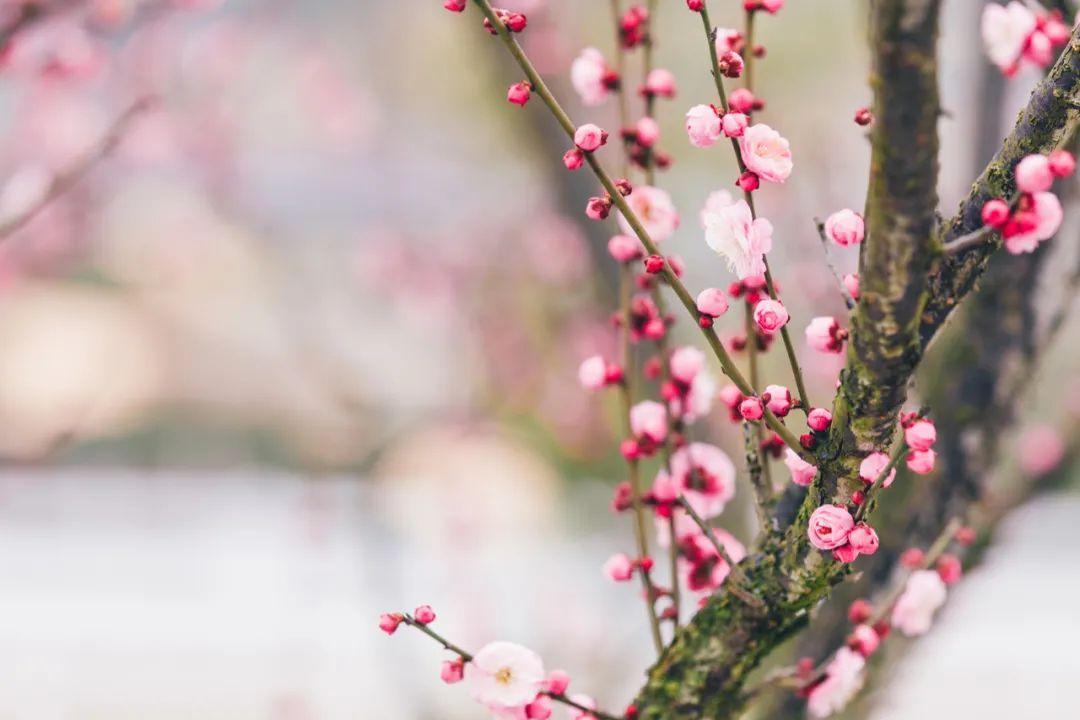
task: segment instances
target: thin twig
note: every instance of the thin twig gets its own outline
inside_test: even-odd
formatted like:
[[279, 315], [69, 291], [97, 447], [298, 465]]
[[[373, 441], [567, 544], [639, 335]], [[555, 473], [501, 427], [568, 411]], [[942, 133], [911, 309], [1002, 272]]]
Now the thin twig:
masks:
[[984, 226], [972, 232], [959, 237], [945, 245], [943, 249], [945, 253], [952, 255], [958, 254], [968, 249], [982, 244], [996, 232], [995, 228], [988, 226]]
[[814, 222], [816, 228], [823, 247], [825, 262], [835, 279], [840, 293], [843, 298], [848, 310], [853, 310], [855, 307], [855, 301], [848, 290], [840, 273], [832, 261], [829, 250], [829, 242], [825, 230], [825, 225], [820, 219], [815, 217]]
[[[734, 595], [753, 607], [760, 608], [764, 607], [762, 600], [751, 593], [744, 585], [749, 585], [749, 581], [741, 567], [732, 559], [725, 546], [719, 541], [710, 525], [703, 520], [693, 508], [685, 496], [680, 494], [677, 501], [684, 510], [699, 527], [729, 567], [730, 580], [725, 587]], [[671, 542], [675, 542], [674, 536]]]
[[871, 485], [866, 488], [864, 495], [864, 499], [855, 512], [854, 518], [856, 522], [860, 521], [866, 514], [872, 502], [880, 490], [889, 474], [894, 470], [904, 456], [908, 448], [906, 441], [902, 437], [888, 463], [876, 477]]
[[143, 97], [138, 100], [116, 119], [99, 142], [86, 154], [66, 169], [55, 176], [42, 196], [29, 208], [0, 224], [0, 241], [6, 239], [29, 222], [55, 200], [70, 190], [99, 162], [111, 154], [125, 135], [129, 127], [136, 117], [153, 105], [154, 99], [150, 97]]
[[[772, 483], [763, 476], [759, 452], [760, 444], [749, 423], [744, 423], [743, 430], [746, 461], [750, 482], [755, 494], [755, 509], [761, 532], [766, 533], [777, 530], [775, 518], [771, 516], [770, 509], [774, 496]], [[760, 425], [755, 427], [760, 431]]]

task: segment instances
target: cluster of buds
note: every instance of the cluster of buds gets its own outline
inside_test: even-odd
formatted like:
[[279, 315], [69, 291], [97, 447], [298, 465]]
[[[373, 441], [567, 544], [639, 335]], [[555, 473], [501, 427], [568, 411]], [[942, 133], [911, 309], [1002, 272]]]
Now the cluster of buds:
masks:
[[[667, 329], [668, 319], [663, 316], [652, 297], [646, 294], [638, 294], [631, 300], [630, 309], [630, 338], [632, 342], [638, 342], [642, 339], [657, 341], [664, 337]], [[613, 317], [613, 324], [620, 325], [623, 319], [617, 312]]]
[[635, 4], [628, 8], [619, 19], [618, 28], [621, 45], [627, 49], [632, 49], [638, 46], [649, 42], [648, 32], [649, 26], [649, 12], [643, 5]]
[[1072, 154], [1064, 150], [1058, 150], [1046, 155], [1036, 154], [1028, 155], [1017, 164], [1014, 171], [1015, 181], [1019, 196], [1012, 205], [1001, 198], [991, 199], [982, 206], [981, 215], [984, 225], [1000, 231], [1007, 251], [1013, 254], [1031, 252], [1042, 242], [1053, 236], [1062, 224], [1063, 212], [1059, 199], [1049, 191], [1055, 180], [1069, 176], [1075, 171], [1076, 161]]
[[[506, 27], [509, 32], [518, 33], [523, 32], [527, 25], [527, 19], [525, 15], [518, 12], [514, 12], [499, 8], [494, 8], [495, 15], [500, 22]], [[484, 28], [492, 35], [497, 35], [497, 30], [486, 17], [483, 21]]]
[[1012, 77], [1025, 64], [1040, 68], [1048, 67], [1053, 61], [1059, 48], [1067, 43], [1072, 32], [1059, 10], [1034, 9], [1016, 0], [1006, 5], [991, 3], [985, 7], [981, 21], [981, 32], [988, 56], [1006, 77]]
[[936, 439], [936, 428], [932, 421], [916, 413], [901, 413], [901, 425], [904, 430], [905, 443], [909, 449], [905, 459], [908, 469], [918, 474], [928, 474], [934, 469], [936, 458], [936, 453], [933, 449]]
[[673, 161], [670, 155], [657, 149], [655, 146], [660, 134], [659, 126], [653, 118], [646, 116], [640, 119], [634, 126], [623, 128], [620, 134], [625, 146], [630, 161], [637, 167], [646, 168], [653, 166], [659, 169], [668, 169]]
[[686, 114], [685, 127], [690, 143], [694, 146], [700, 148], [710, 147], [722, 137], [733, 138], [741, 137], [744, 133], [749, 124], [749, 116], [744, 112], [734, 110], [729, 103], [729, 110], [726, 114], [721, 107], [711, 104], [700, 104], [690, 108]]
[[844, 563], [851, 563], [861, 555], [873, 555], [879, 547], [879, 539], [875, 530], [865, 522], [857, 523], [848, 508], [841, 505], [823, 505], [815, 510], [811, 515], [808, 526], [808, 537], [812, 546], [823, 551], [831, 551], [834, 559]]

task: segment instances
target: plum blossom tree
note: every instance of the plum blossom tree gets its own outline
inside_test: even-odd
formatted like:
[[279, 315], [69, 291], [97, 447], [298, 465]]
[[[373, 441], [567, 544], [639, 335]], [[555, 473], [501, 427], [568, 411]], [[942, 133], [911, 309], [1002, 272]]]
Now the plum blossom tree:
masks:
[[[1071, 151], [1080, 119], [1080, 31], [1067, 27], [1059, 10], [1035, 10], [1021, 2], [987, 6], [981, 28], [989, 59], [1008, 77], [1024, 63], [1047, 70], [1013, 128], [952, 218], [938, 215], [938, 0], [875, 0], [870, 3], [873, 105], [855, 112], [855, 127], [868, 126], [872, 152], [864, 210], [839, 209], [817, 226], [825, 244], [858, 250], [859, 274], [835, 279], [850, 310], [849, 318], [815, 317], [803, 331], [812, 351], [846, 359], [834, 396], [812, 404], [789, 328], [793, 297], [783, 298], [769, 262], [774, 226], [755, 209], [755, 192], [765, 183], [797, 182], [796, 151], [780, 131], [758, 121], [765, 104], [753, 85], [764, 49], [754, 38], [761, 17], [782, 14], [783, 0], [746, 0], [741, 31], [714, 26], [707, 0], [686, 0], [686, 9], [700, 16], [703, 60], [710, 67], [717, 94], [692, 105], [684, 117], [687, 139], [696, 148], [730, 145], [739, 173], [729, 180], [742, 195], [717, 190], [700, 213], [704, 242], [725, 260], [735, 279], [727, 289], [707, 288], [695, 294], [682, 282], [683, 261], [660, 247], [679, 225], [674, 203], [655, 176], [669, 165], [658, 145], [655, 100], [674, 96], [674, 80], [651, 65], [652, 26], [658, 3], [613, 5], [621, 57], [610, 62], [595, 48], [585, 49], [571, 68], [571, 82], [589, 108], [618, 96], [620, 129], [610, 134], [624, 149], [625, 177], [613, 177], [597, 153], [610, 135], [597, 124], [574, 124], [514, 37], [529, 30], [526, 16], [473, 0], [484, 26], [506, 49], [530, 90], [563, 130], [570, 143], [568, 170], [587, 167], [602, 187], [585, 208], [588, 219], [600, 222], [614, 212], [620, 229], [608, 246], [620, 269], [619, 356], [586, 358], [578, 375], [586, 390], [615, 389], [621, 396], [627, 481], [617, 486], [612, 507], [632, 516], [636, 552], [615, 554], [603, 574], [620, 583], [639, 576], [657, 659], [633, 702], [621, 712], [601, 711], [589, 696], [567, 695], [564, 674], [544, 674], [541, 662], [524, 648], [494, 642], [472, 656], [435, 634], [419, 612], [384, 615], [380, 627], [391, 634], [403, 622], [438, 640], [466, 670], [443, 675], [469, 682], [474, 696], [498, 717], [547, 718], [553, 701], [570, 707], [573, 718], [732, 719], [776, 689], [792, 690], [812, 717], [826, 717], [846, 707], [867, 680], [867, 661], [893, 629], [908, 637], [926, 633], [961, 573], [960, 553], [991, 528], [997, 512], [983, 513], [978, 527], [968, 524], [977, 492], [956, 501], [955, 488], [937, 479], [918, 509], [929, 518], [916, 546], [892, 556], [888, 574], [847, 612], [844, 638], [819, 658], [757, 672], [783, 642], [815, 623], [815, 608], [846, 580], [861, 557], [876, 556], [887, 538], [872, 525], [876, 509], [902, 469], [920, 476], [935, 472], [940, 440], [953, 452], [954, 417], [941, 432], [930, 408], [907, 404], [909, 385], [928, 347], [995, 259], [1035, 257], [1060, 228], [1064, 209], [1053, 187], [1076, 170]], [[688, 440], [688, 427], [707, 413], [715, 395], [743, 427], [746, 475], [757, 510], [758, 534], [748, 546], [712, 523], [738, 490], [738, 472], [730, 456], [712, 443]], [[730, 383], [717, 394], [700, 349], [669, 346], [668, 294], [681, 304]], [[629, 112], [625, 56], [642, 46], [644, 114], [636, 121]], [[778, 341], [784, 348], [794, 389], [762, 379], [759, 359]], [[715, 326], [740, 303], [742, 335], [724, 342]], [[672, 574], [662, 581], [650, 549], [652, 524]], [[656, 456], [660, 465], [649, 489], [642, 476], [645, 460]], [[773, 460], [782, 458], [791, 482], [773, 478]], [[696, 600], [689, 622], [681, 623], [688, 595]], [[465, 2], [446, 2], [445, 8], [462, 13]], [[641, 347], [656, 354], [640, 364]]]

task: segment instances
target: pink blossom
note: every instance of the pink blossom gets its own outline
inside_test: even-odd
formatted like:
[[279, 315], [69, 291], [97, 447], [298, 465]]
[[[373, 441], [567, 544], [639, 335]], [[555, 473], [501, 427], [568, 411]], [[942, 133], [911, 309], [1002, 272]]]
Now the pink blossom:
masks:
[[826, 236], [839, 246], [857, 245], [863, 241], [865, 232], [864, 221], [862, 216], [850, 209], [844, 209], [830, 215], [824, 224]]
[[[859, 468], [860, 479], [867, 484], [872, 484], [890, 462], [890, 458], [887, 454], [880, 452], [873, 452], [864, 458], [861, 462]], [[883, 482], [883, 487], [889, 487], [895, 478], [897, 471], [893, 468]]]
[[761, 7], [771, 14], [775, 14], [784, 7], [785, 0], [761, 0]]
[[673, 98], [677, 92], [675, 76], [670, 71], [663, 68], [654, 68], [647, 76], [644, 84], [646, 92], [652, 95]]
[[856, 273], [850, 273], [843, 276], [842, 280], [845, 288], [854, 300], [858, 300], [860, 288], [859, 283], [859, 275]]
[[1055, 177], [1060, 178], [1068, 177], [1076, 170], [1076, 160], [1072, 153], [1066, 150], [1062, 149], [1051, 152], [1048, 157], [1050, 168]]
[[723, 291], [717, 288], [706, 288], [699, 293], [696, 299], [696, 306], [698, 311], [702, 314], [711, 317], [718, 317], [724, 314], [728, 309], [728, 304]]
[[704, 443], [689, 443], [672, 454], [670, 464], [672, 478], [676, 486], [700, 515], [707, 519], [719, 515], [723, 510], [727, 502], [734, 498], [736, 474], [735, 466], [725, 452], [716, 446]]
[[699, 214], [701, 226], [705, 228], [707, 224], [706, 218], [709, 213], [718, 213], [724, 208], [733, 204], [735, 200], [727, 190], [721, 189], [710, 193], [702, 209]]
[[659, 125], [655, 119], [648, 116], [643, 116], [635, 125], [635, 136], [638, 144], [644, 147], [652, 147], [660, 137], [660, 129]]
[[378, 628], [390, 636], [395, 633], [399, 625], [404, 621], [404, 616], [399, 613], [385, 613], [380, 615]]
[[1054, 58], [1053, 46], [1048, 36], [1038, 29], [1030, 34], [1023, 52], [1023, 58], [1037, 66], [1045, 67], [1051, 64]]
[[553, 712], [552, 703], [551, 699], [546, 696], [541, 696], [525, 707], [525, 717], [529, 720], [548, 720], [551, 716]]
[[1017, 442], [1018, 463], [1022, 472], [1031, 477], [1041, 477], [1056, 469], [1064, 458], [1066, 453], [1066, 444], [1060, 433], [1053, 425], [1039, 424], [1026, 428], [1020, 435]]
[[752, 92], [746, 88], [738, 88], [730, 93], [728, 100], [728, 108], [729, 112], [748, 113], [753, 109], [756, 99]]
[[851, 635], [848, 640], [848, 645], [859, 653], [864, 657], [869, 657], [878, 647], [880, 643], [880, 637], [877, 633], [871, 626], [864, 624], [859, 624], [853, 630]]
[[596, 221], [602, 220], [607, 218], [610, 212], [612, 206], [612, 202], [610, 198], [606, 196], [594, 196], [589, 198], [586, 208], [586, 216], [590, 219]]
[[847, 647], [841, 647], [825, 669], [825, 679], [812, 687], [807, 696], [807, 706], [809, 714], [815, 718], [826, 718], [842, 710], [861, 689], [865, 680], [864, 672], [865, 660], [861, 654]]
[[820, 316], [812, 319], [806, 329], [806, 335], [807, 341], [811, 348], [820, 352], [841, 353], [843, 346], [843, 340], [839, 337], [840, 327], [835, 318], [830, 316]]
[[612, 581], [619, 582], [629, 581], [633, 575], [634, 565], [632, 560], [624, 553], [618, 553], [611, 556], [605, 563], [603, 567], [603, 575]]
[[945, 602], [947, 595], [946, 585], [935, 571], [919, 570], [912, 573], [908, 579], [903, 593], [893, 607], [891, 619], [892, 625], [908, 636], [916, 636], [924, 634], [930, 629], [934, 614]]
[[740, 31], [729, 28], [717, 27], [715, 30], [715, 47], [718, 56], [730, 51], [737, 51], [741, 48], [742, 42], [742, 35]]
[[771, 182], [782, 183], [790, 176], [793, 166], [789, 142], [777, 132], [767, 125], [759, 123], [748, 127], [739, 140], [743, 162], [748, 169], [763, 179]]
[[831, 412], [824, 408], [812, 408], [809, 412], [807, 418], [807, 424], [814, 432], [823, 432], [827, 430], [831, 424], [832, 418]]
[[570, 70], [571, 83], [585, 105], [592, 106], [601, 104], [608, 96], [612, 89], [608, 81], [610, 70], [601, 52], [595, 48], [588, 47], [572, 62]]
[[760, 399], [756, 397], [748, 397], [743, 399], [739, 406], [739, 410], [743, 419], [750, 421], [756, 421], [761, 419], [764, 414], [764, 410], [763, 405]]
[[587, 390], [597, 390], [605, 386], [607, 368], [607, 364], [601, 355], [594, 355], [583, 361], [579, 367], [578, 374], [578, 378], [582, 387]]
[[630, 423], [633, 434], [637, 438], [644, 438], [654, 443], [660, 443], [666, 438], [668, 430], [668, 421], [666, 408], [658, 402], [650, 400], [646, 400], [638, 403], [630, 409]]
[[924, 419], [919, 419], [910, 424], [904, 431], [905, 441], [908, 446], [916, 450], [928, 450], [933, 446], [936, 440], [936, 430], [935, 426], [931, 421]]
[[835, 560], [841, 563], [850, 563], [855, 561], [859, 557], [859, 553], [850, 543], [846, 543], [832, 550], [832, 555]]
[[1049, 160], [1046, 156], [1039, 154], [1032, 154], [1023, 158], [1016, 166], [1014, 171], [1017, 188], [1022, 192], [1027, 193], [1043, 192], [1050, 189], [1054, 180], [1054, 175], [1051, 169]]
[[779, 417], [784, 417], [789, 413], [793, 405], [792, 397], [789, 389], [783, 386], [773, 384], [766, 386], [764, 393], [770, 397], [767, 403], [768, 409], [775, 415]]
[[808, 528], [808, 536], [812, 545], [819, 550], [832, 550], [847, 544], [847, 536], [854, 526], [854, 520], [847, 509], [834, 505], [824, 505], [817, 508], [810, 517]]
[[591, 123], [587, 123], [577, 128], [574, 135], [574, 139], [575, 145], [583, 151], [588, 152], [594, 151], [606, 143], [608, 137], [608, 133], [597, 125]]
[[729, 112], [723, 116], [721, 122], [723, 134], [727, 137], [741, 137], [748, 126], [749, 122], [748, 116], [742, 113]]
[[533, 701], [543, 689], [545, 677], [542, 660], [535, 652], [515, 643], [498, 641], [487, 644], [476, 653], [471, 661], [465, 665], [464, 678], [474, 699], [486, 706], [505, 709], [522, 708]]
[[436, 615], [430, 605], [421, 605], [414, 610], [414, 618], [417, 623], [425, 625], [435, 621]]
[[531, 93], [531, 86], [526, 82], [518, 82], [509, 87], [507, 95], [507, 100], [511, 103], [523, 106], [529, 101]]
[[863, 555], [871, 555], [875, 553], [879, 546], [879, 539], [877, 533], [872, 527], [865, 523], [858, 523], [851, 531], [848, 536], [848, 542], [854, 550]]
[[1033, 251], [1041, 241], [1048, 240], [1056, 234], [1063, 220], [1063, 210], [1059, 199], [1051, 192], [1039, 192], [1025, 197], [1030, 199], [1030, 209], [1026, 212], [1017, 212], [1016, 216], [1028, 215], [1029, 223], [1024, 225], [1015, 217], [1006, 224], [1003, 232], [1005, 248], [1010, 254], [1020, 254]]
[[729, 408], [733, 409], [738, 407], [744, 397], [741, 391], [733, 384], [729, 384], [720, 389], [719, 396], [722, 403]]
[[[627, 203], [654, 242], [661, 242], [669, 238], [679, 226], [679, 216], [667, 192], [661, 189], [646, 185], [635, 188], [632, 194], [627, 197]], [[621, 213], [618, 218], [619, 226], [625, 234], [634, 235], [633, 230]]]
[[786, 448], [784, 462], [792, 476], [792, 481], [796, 484], [802, 486], [809, 486], [817, 476], [818, 472], [817, 468], [810, 463], [804, 460], [793, 450], [790, 448]]
[[445, 0], [442, 7], [452, 12], [461, 12], [465, 10], [467, 0]]
[[555, 695], [561, 695], [565, 693], [570, 683], [571, 679], [569, 675], [563, 670], [557, 669], [549, 672], [545, 682], [545, 691]]
[[790, 317], [782, 302], [770, 298], [761, 300], [755, 307], [753, 313], [753, 318], [759, 330], [766, 335], [771, 335], [779, 331], [789, 321]]
[[936, 452], [930, 448], [926, 450], [913, 450], [908, 453], [906, 459], [906, 464], [909, 469], [917, 474], [927, 474], [933, 471], [936, 458]]
[[672, 352], [669, 362], [669, 366], [672, 377], [688, 385], [692, 383], [705, 366], [705, 356], [703, 352], [694, 346], [683, 346]]
[[691, 144], [696, 147], [703, 148], [712, 146], [722, 134], [722, 121], [717, 115], [715, 110], [709, 105], [700, 104], [692, 107], [686, 114], [685, 127]]
[[996, 198], [986, 201], [981, 210], [981, 218], [984, 225], [996, 228], [1001, 228], [1008, 222], [1011, 212], [1009, 206], [1005, 201]]
[[447, 684], [454, 684], [460, 682], [464, 676], [464, 660], [459, 657], [454, 659], [444, 661], [441, 666], [440, 673], [440, 677], [443, 682]]
[[705, 217], [706, 227], [706, 241], [710, 248], [725, 257], [729, 268], [741, 279], [764, 274], [764, 255], [771, 250], [773, 228], [771, 223], [763, 218], [754, 219], [747, 203], [741, 199], [731, 205], [721, 208], [717, 213], [707, 213]]
[[608, 243], [608, 252], [617, 262], [629, 262], [640, 258], [643, 252], [642, 245], [638, 239], [629, 235], [619, 234], [612, 237]]
[[986, 52], [990, 60], [1009, 76], [1015, 72], [1020, 58], [1029, 37], [1036, 27], [1036, 17], [1022, 2], [1014, 1], [1005, 6], [990, 3], [984, 8], [981, 20], [981, 33]]

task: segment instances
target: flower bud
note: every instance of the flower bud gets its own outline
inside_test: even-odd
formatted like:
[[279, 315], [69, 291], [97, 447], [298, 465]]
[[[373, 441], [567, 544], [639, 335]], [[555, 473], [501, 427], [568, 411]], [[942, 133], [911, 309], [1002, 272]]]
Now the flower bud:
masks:
[[510, 86], [507, 95], [507, 100], [511, 103], [523, 106], [529, 101], [531, 92], [531, 85], [527, 82], [521, 81]]
[[431, 607], [425, 604], [420, 606], [415, 609], [413, 614], [415, 621], [423, 626], [435, 621], [436, 615]]
[[580, 169], [584, 163], [584, 156], [581, 150], [575, 147], [566, 152], [563, 157], [563, 163], [567, 170], [574, 171]]
[[758, 175], [751, 171], [747, 170], [740, 175], [736, 182], [736, 185], [745, 192], [752, 192], [758, 189], [760, 185], [760, 180]]
[[855, 111], [854, 120], [857, 125], [866, 126], [870, 124], [873, 120], [873, 116], [869, 108], [863, 107]]
[[831, 412], [823, 408], [812, 408], [808, 414], [807, 419], [808, 426], [815, 432], [823, 432], [827, 430], [831, 424], [832, 418]]

